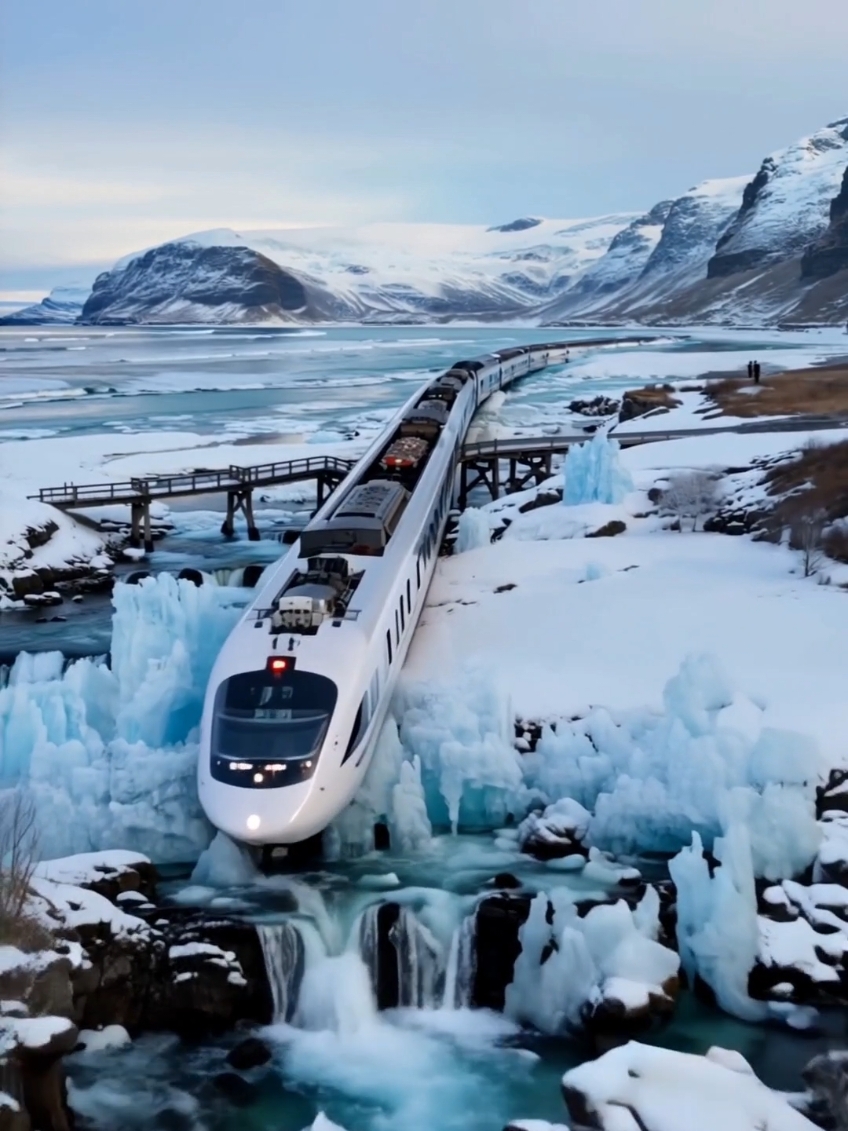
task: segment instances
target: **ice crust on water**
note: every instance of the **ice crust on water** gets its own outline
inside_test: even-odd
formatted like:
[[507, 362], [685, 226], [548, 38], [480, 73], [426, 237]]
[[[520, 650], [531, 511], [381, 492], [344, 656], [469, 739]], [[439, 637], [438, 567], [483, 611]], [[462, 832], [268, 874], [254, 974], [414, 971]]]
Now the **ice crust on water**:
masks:
[[607, 437], [603, 431], [599, 431], [586, 443], [572, 445], [568, 450], [564, 463], [564, 484], [563, 503], [568, 506], [596, 502], [611, 504], [621, 503], [627, 494], [633, 490], [632, 478], [621, 462], [618, 442]]
[[39, 851], [44, 858], [119, 846], [138, 850], [160, 861], [193, 859], [209, 842], [210, 831], [197, 801], [195, 781], [197, 748], [195, 732], [212, 663], [239, 614], [236, 592], [210, 585], [199, 587], [164, 574], [136, 585], [115, 585], [111, 668], [106, 662], [83, 658], [66, 665], [60, 653], [20, 655], [0, 686], [0, 787], [25, 786], [35, 802], [39, 827]]

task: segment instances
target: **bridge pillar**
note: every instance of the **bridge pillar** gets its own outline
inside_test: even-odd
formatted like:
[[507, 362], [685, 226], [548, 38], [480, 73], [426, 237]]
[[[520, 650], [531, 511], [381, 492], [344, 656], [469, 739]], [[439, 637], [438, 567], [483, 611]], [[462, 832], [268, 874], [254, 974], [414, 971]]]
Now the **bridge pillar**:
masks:
[[140, 549], [142, 545], [141, 532], [143, 504], [133, 502], [131, 505], [131, 519], [130, 546], [136, 549]]
[[144, 541], [144, 549], [146, 553], [151, 553], [154, 549], [151, 526], [150, 500], [148, 499], [143, 504]]
[[252, 503], [252, 490], [246, 489], [241, 494], [241, 504], [247, 523], [248, 540], [253, 541], [257, 541], [261, 539], [260, 533], [255, 524]]
[[226, 516], [221, 528], [221, 533], [228, 538], [233, 538], [235, 533], [234, 522], [234, 518], [236, 506], [236, 492], [227, 491], [227, 507]]

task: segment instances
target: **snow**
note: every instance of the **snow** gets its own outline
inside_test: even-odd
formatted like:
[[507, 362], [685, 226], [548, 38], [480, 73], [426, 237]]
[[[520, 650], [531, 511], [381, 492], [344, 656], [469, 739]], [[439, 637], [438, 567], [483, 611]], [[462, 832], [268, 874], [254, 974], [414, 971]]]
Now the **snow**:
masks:
[[10, 1027], [19, 1045], [29, 1049], [36, 1050], [49, 1045], [54, 1038], [75, 1029], [73, 1022], [66, 1018], [55, 1016], [41, 1016], [43, 1017], [7, 1019], [4, 1024]]
[[462, 514], [459, 520], [455, 548], [455, 552], [461, 553], [489, 545], [491, 541], [491, 519], [488, 512], [470, 506]]
[[116, 1023], [97, 1030], [83, 1030], [79, 1033], [78, 1042], [83, 1045], [84, 1053], [91, 1054], [124, 1047], [131, 1043], [130, 1035], [124, 1027]]
[[621, 463], [618, 442], [607, 437], [603, 432], [598, 431], [592, 440], [582, 444], [572, 445], [568, 450], [564, 465], [564, 486], [563, 503], [568, 506], [590, 503], [614, 504], [621, 503], [633, 487], [632, 479]]
[[[120, 849], [80, 854], [51, 860], [43, 860], [36, 866], [35, 875], [55, 883], [78, 886], [85, 886], [109, 876], [133, 869], [139, 865], [146, 865], [150, 863], [149, 858], [139, 853]], [[136, 895], [139, 893], [123, 893], [127, 895]]]
[[732, 1066], [719, 1054], [703, 1057], [631, 1042], [567, 1072], [563, 1078], [563, 1087], [584, 1097], [589, 1111], [604, 1131], [680, 1131], [685, 1127], [687, 1131], [753, 1131], [767, 1127], [771, 1131], [812, 1131], [813, 1124], [791, 1107], [785, 1098], [767, 1088], [751, 1073]]
[[[23, 498], [14, 491], [0, 489], [0, 594], [4, 578], [9, 585], [14, 571], [28, 572], [43, 568], [58, 569], [74, 563], [89, 563], [94, 566], [111, 567], [112, 561], [102, 553], [107, 541], [102, 534], [81, 525], [59, 510], [37, 501]], [[51, 524], [57, 528], [45, 544], [31, 549], [27, 538], [29, 533], [42, 531]], [[5, 445], [0, 445], [0, 463], [4, 463]], [[3, 476], [4, 483], [8, 488], [11, 478]]]

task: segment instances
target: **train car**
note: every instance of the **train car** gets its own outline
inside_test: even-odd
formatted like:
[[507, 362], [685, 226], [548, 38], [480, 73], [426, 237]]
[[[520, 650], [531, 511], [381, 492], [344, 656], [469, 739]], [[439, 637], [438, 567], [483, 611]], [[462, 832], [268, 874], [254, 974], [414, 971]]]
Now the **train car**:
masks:
[[458, 456], [473, 412], [493, 391], [548, 364], [556, 356], [547, 348], [514, 349], [459, 363], [415, 393], [316, 514], [286, 555], [264, 573], [256, 598], [226, 640], [211, 673], [201, 723], [198, 777], [199, 800], [212, 824], [237, 841], [256, 846], [284, 846], [304, 841], [323, 830], [352, 800], [366, 772], [433, 575], [452, 500]]

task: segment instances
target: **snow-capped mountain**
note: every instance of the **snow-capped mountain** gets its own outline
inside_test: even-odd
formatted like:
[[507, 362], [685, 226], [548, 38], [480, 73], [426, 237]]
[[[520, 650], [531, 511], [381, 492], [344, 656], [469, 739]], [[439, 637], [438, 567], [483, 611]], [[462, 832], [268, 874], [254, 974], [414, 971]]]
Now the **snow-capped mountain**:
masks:
[[738, 214], [717, 243], [716, 252], [709, 263], [708, 276], [714, 278], [775, 264], [803, 253], [806, 247], [822, 234], [828, 226], [830, 204], [838, 193], [848, 160], [848, 116], [784, 149], [767, 157], [746, 189]]
[[287, 229], [238, 233], [228, 228], [201, 232], [120, 261], [113, 270], [99, 276], [81, 317], [86, 322], [191, 322], [365, 320], [407, 320], [457, 317], [495, 318], [529, 314], [545, 300], [564, 291], [606, 251], [614, 237], [635, 218], [631, 213], [578, 221], [525, 218], [494, 227], [457, 225], [377, 224], [350, 229]]
[[10, 314], [0, 318], [0, 325], [73, 324], [80, 317], [83, 307], [90, 292], [90, 285], [75, 284], [55, 288], [40, 302], [15, 310]]
[[705, 181], [674, 200], [660, 203], [645, 216], [639, 218], [615, 238], [605, 256], [587, 270], [575, 286], [547, 309], [550, 317], [591, 316], [638, 317], [705, 276], [707, 264], [714, 252], [717, 241], [738, 211], [749, 177]]
[[[232, 228], [205, 231], [128, 256], [98, 277], [79, 317], [84, 323], [104, 323], [398, 321], [534, 319], [544, 323], [569, 321], [667, 323], [699, 322], [761, 324], [845, 321], [848, 308], [848, 117], [764, 158], [755, 176], [706, 180], [678, 197], [660, 202], [648, 211], [579, 220], [558, 220], [527, 216], [492, 226], [387, 223], [348, 228], [309, 228], [235, 232]], [[72, 321], [80, 311], [53, 294], [40, 305], [16, 312], [7, 322]]]

